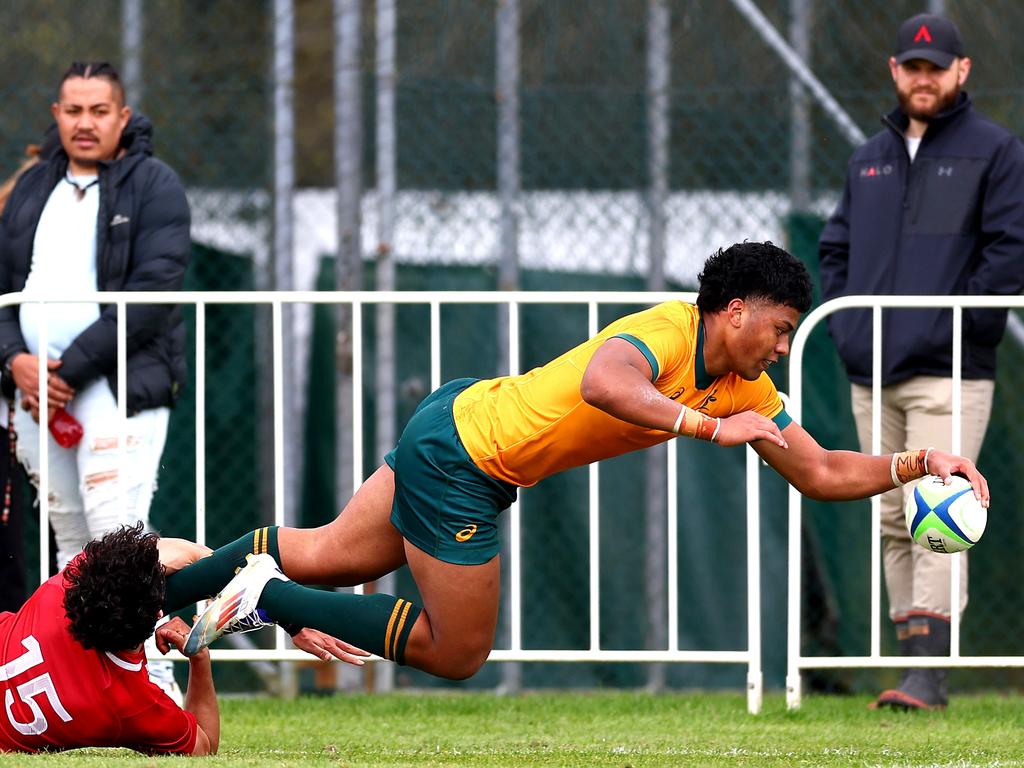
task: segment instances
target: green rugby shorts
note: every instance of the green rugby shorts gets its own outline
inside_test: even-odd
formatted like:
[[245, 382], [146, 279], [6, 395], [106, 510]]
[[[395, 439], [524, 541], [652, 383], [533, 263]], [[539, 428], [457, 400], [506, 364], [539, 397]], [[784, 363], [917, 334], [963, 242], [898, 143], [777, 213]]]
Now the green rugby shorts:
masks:
[[486, 563], [500, 552], [497, 528], [497, 516], [515, 501], [518, 490], [516, 486], [489, 477], [475, 465], [461, 442], [453, 418], [452, 406], [457, 395], [477, 380], [465, 378], [448, 382], [429, 395], [420, 403], [403, 432], [396, 447], [385, 456], [385, 462], [395, 471], [395, 493], [390, 520], [407, 540], [419, 549], [442, 561], [455, 564], [474, 565]]

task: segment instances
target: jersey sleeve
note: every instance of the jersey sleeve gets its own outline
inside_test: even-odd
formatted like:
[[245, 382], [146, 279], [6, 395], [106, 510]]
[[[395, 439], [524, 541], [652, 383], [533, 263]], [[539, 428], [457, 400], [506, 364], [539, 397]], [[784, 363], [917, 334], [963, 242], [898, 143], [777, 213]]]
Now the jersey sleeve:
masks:
[[652, 369], [651, 381], [655, 382], [680, 370], [690, 367], [695, 353], [696, 339], [694, 334], [683, 331], [678, 323], [659, 306], [648, 311], [625, 318], [614, 330], [613, 336], [630, 342], [644, 355]]
[[195, 715], [180, 708], [167, 695], [161, 695], [148, 707], [129, 717], [122, 720], [121, 745], [148, 754], [178, 754], [189, 755], [194, 751], [198, 733], [198, 727]]

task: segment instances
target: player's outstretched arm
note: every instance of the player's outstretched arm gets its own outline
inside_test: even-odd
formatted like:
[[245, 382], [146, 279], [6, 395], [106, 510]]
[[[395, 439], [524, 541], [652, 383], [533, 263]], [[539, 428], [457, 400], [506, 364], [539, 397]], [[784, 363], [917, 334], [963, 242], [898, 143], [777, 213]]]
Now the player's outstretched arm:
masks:
[[893, 489], [898, 484], [893, 481], [894, 473], [901, 484], [931, 473], [946, 478], [953, 472], [963, 473], [971, 482], [977, 496], [984, 506], [988, 506], [988, 485], [971, 460], [933, 449], [928, 455], [927, 467], [915, 452], [907, 468], [894, 467], [893, 455], [873, 456], [853, 451], [825, 450], [797, 423], [793, 422], [781, 432], [790, 447], [785, 450], [767, 441], [760, 441], [752, 445], [759, 455], [802, 494], [816, 500], [829, 501], [853, 500], [864, 498]]
[[184, 708], [195, 715], [198, 729], [196, 746], [192, 754], [197, 755], [216, 754], [219, 748], [220, 724], [219, 709], [213, 682], [211, 661], [208, 649], [202, 651], [189, 658], [190, 669]]
[[[195, 715], [198, 733], [192, 756], [216, 754], [219, 748], [220, 723], [219, 708], [213, 681], [211, 660], [208, 649], [204, 649], [189, 658], [190, 669], [184, 709]], [[182, 653], [190, 628], [178, 617], [174, 617], [156, 630], [156, 644], [161, 653], [167, 653], [172, 646]]]

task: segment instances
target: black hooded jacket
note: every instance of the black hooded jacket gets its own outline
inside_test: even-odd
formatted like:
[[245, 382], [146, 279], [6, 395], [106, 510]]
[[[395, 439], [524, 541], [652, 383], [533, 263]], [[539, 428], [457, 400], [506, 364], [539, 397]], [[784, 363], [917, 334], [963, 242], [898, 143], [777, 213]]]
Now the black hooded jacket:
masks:
[[[181, 291], [190, 252], [190, 212], [183, 185], [173, 170], [152, 155], [152, 124], [142, 115], [133, 115], [120, 139], [124, 152], [115, 160], [98, 164], [100, 199], [96, 236], [97, 286], [82, 286], [83, 290], [124, 291]], [[129, 413], [173, 404], [186, 380], [185, 327], [179, 307], [170, 305], [127, 305], [127, 408]], [[0, 219], [0, 294], [23, 290], [30, 270], [36, 229], [48, 197], [67, 172], [68, 156], [60, 148], [21, 176]], [[102, 305], [100, 318], [87, 328], [66, 348], [58, 374], [78, 391], [100, 377], [105, 377], [117, 397], [117, 306]], [[5, 364], [18, 353], [28, 351], [19, 324], [18, 306], [0, 308], [0, 360]]]
[[[820, 270], [824, 299], [853, 295], [1017, 295], [1024, 285], [1024, 146], [1013, 134], [975, 112], [965, 92], [954, 106], [931, 120], [912, 164], [903, 139], [909, 118], [897, 109], [882, 120], [886, 128], [854, 152], [849, 162], [843, 198], [823, 231], [819, 244]], [[952, 376], [952, 312], [939, 309], [891, 309], [883, 311], [882, 384], [894, 384], [917, 375]], [[964, 310], [963, 378], [994, 379], [997, 346], [1005, 329], [1006, 310]], [[841, 311], [830, 316], [829, 328], [852, 382], [871, 385], [872, 323], [870, 309]]]

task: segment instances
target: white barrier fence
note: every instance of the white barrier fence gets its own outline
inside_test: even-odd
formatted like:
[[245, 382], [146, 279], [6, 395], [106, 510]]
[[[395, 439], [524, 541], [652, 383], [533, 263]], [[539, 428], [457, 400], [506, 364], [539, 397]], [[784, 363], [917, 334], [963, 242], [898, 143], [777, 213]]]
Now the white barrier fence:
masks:
[[[694, 294], [638, 292], [314, 292], [181, 292], [104, 292], [26, 296], [17, 292], [0, 297], [0, 307], [26, 303], [60, 304], [93, 302], [117, 306], [118, 318], [123, 318], [128, 304], [178, 304], [195, 306], [195, 358], [196, 502], [195, 520], [198, 541], [204, 544], [206, 523], [205, 446], [206, 329], [205, 310], [208, 305], [268, 305], [272, 313], [274, 474], [274, 523], [285, 524], [283, 369], [282, 306], [293, 304], [348, 304], [352, 309], [352, 424], [353, 488], [362, 484], [363, 365], [362, 307], [380, 304], [414, 304], [430, 306], [431, 390], [441, 383], [441, 306], [457, 304], [508, 305], [508, 371], [520, 373], [519, 309], [523, 304], [580, 305], [588, 306], [588, 336], [598, 332], [598, 307], [604, 304], [634, 304], [646, 306], [665, 300], [694, 300]], [[759, 459], [752, 449], [746, 448], [747, 594], [747, 648], [730, 651], [704, 651], [679, 649], [679, 634], [677, 449], [674, 440], [667, 443], [667, 648], [656, 650], [610, 650], [601, 648], [599, 535], [599, 464], [589, 466], [589, 647], [578, 649], [524, 649], [522, 643], [522, 596], [520, 519], [518, 502], [509, 510], [510, 616], [510, 644], [492, 651], [488, 660], [518, 662], [680, 662], [737, 664], [747, 666], [748, 711], [755, 713], [761, 710], [763, 687], [761, 656], [759, 511]], [[262, 661], [306, 660], [311, 657], [293, 647], [279, 628], [273, 648], [244, 650], [218, 649], [211, 652], [215, 660]], [[40, 493], [40, 580], [47, 579], [49, 503], [47, 493]], [[125, 446], [126, 377], [119, 377], [117, 397], [122, 425], [119, 446]], [[48, 487], [46, 429], [40, 430], [41, 486]], [[125, 370], [126, 352], [125, 323], [118, 322], [118, 370]], [[39, 349], [46, 349], [46, 320], [40, 328]], [[46, 381], [45, 356], [40, 356], [40, 381]], [[41, 414], [47, 414], [46, 389], [41, 389]]]
[[[803, 354], [811, 332], [832, 313], [843, 309], [868, 308], [873, 309], [872, 412], [873, 454], [880, 454], [882, 315], [882, 308], [952, 308], [953, 425], [950, 445], [954, 454], [960, 451], [961, 380], [963, 310], [973, 308], [1024, 308], [1024, 296], [848, 296], [829, 301], [813, 310], [802, 322], [794, 336], [791, 349], [788, 411], [796, 421], [802, 418]], [[800, 494], [790, 486], [789, 496], [787, 672], [786, 683], [788, 708], [795, 709], [801, 704], [801, 673], [804, 669], [891, 667], [902, 668], [908, 665], [905, 657], [881, 655], [881, 547], [880, 498], [876, 496], [871, 499], [872, 515], [870, 637], [870, 653], [866, 656], [803, 656], [801, 649], [801, 549], [802, 507]], [[949, 657], [913, 657], [913, 667], [1024, 667], [1024, 656], [963, 656], [960, 652], [960, 616], [954, 610], [951, 623], [951, 644]], [[950, 605], [959, 605], [958, 585], [960, 581], [961, 554], [953, 554]]]

